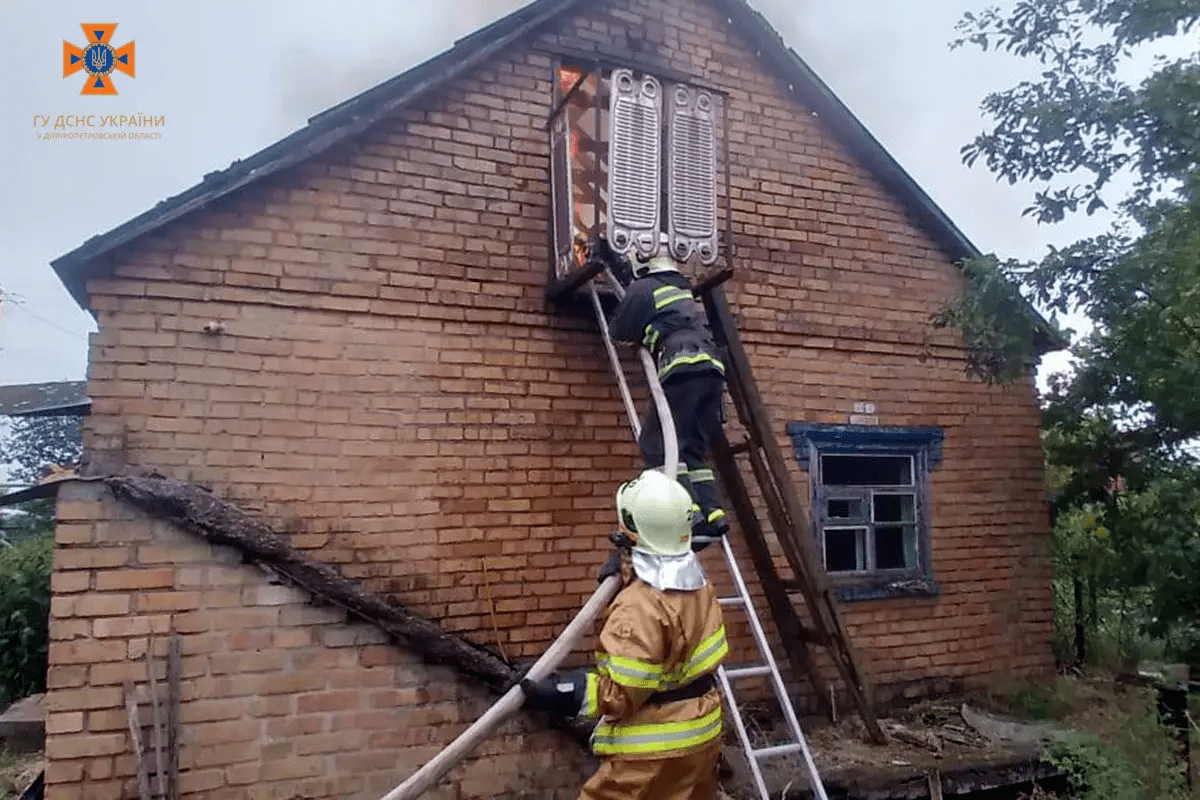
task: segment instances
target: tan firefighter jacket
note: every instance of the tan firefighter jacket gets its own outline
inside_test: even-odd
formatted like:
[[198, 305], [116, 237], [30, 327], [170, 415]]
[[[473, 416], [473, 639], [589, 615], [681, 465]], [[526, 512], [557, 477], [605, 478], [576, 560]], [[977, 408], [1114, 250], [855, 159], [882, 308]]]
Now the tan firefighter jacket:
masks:
[[678, 688], [716, 670], [729, 651], [721, 610], [711, 582], [691, 591], [657, 590], [632, 574], [627, 565], [623, 572], [627, 583], [608, 607], [599, 638], [596, 670], [587, 673], [587, 691], [580, 715], [600, 719], [591, 743], [595, 754], [630, 759], [675, 757], [692, 751], [722, 735], [722, 707], [715, 687], [701, 696], [660, 704], [647, 701], [654, 692]]

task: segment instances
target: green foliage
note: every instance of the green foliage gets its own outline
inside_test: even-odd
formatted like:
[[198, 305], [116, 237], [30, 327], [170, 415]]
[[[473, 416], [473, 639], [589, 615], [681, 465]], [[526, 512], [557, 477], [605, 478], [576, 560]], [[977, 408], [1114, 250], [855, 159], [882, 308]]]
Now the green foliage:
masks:
[[1136, 773], [1129, 761], [1118, 752], [1108, 747], [1096, 736], [1085, 734], [1073, 734], [1054, 741], [1047, 749], [1046, 761], [1065, 774], [1070, 788], [1080, 800], [1142, 800], [1142, 788], [1138, 783]]
[[1073, 732], [1054, 739], [1046, 747], [1045, 760], [1066, 775], [1069, 789], [1076, 800], [1185, 800], [1189, 797], [1184, 766], [1177, 754], [1171, 732], [1159, 720], [1155, 709], [1142, 705], [1131, 708], [1126, 724], [1106, 741], [1095, 735]]
[[1200, 18], [1200, 1], [1148, 2], [1144, 0], [1019, 0], [1006, 12], [995, 6], [979, 14], [965, 14], [957, 27], [961, 35], [951, 46], [973, 45], [1000, 50], [1039, 64], [1043, 70], [1038, 79], [1023, 81], [1008, 90], [987, 95], [982, 109], [996, 124], [962, 149], [968, 166], [981, 158], [989, 169], [1008, 182], [1031, 181], [1046, 184], [1027, 211], [1048, 222], [1061, 220], [1066, 214], [1081, 209], [1090, 214], [1109, 205], [1103, 194], [1118, 175], [1127, 174], [1135, 187], [1127, 201], [1139, 206], [1160, 189], [1173, 186], [1194, 174], [1200, 147], [1196, 134], [1195, 102], [1200, 95], [1200, 63], [1195, 54], [1158, 63], [1152, 75], [1135, 87], [1122, 79], [1122, 69], [1138, 47], [1189, 34]]
[[51, 497], [13, 505], [3, 510], [0, 519], [0, 537], [11, 543], [16, 543], [27, 537], [52, 532], [54, 528], [54, 501]]
[[[981, 105], [991, 127], [962, 149], [966, 164], [983, 163], [1001, 179], [1032, 184], [1034, 200], [1025, 213], [1053, 223], [1072, 213], [1112, 209], [1116, 220], [1110, 232], [1050, 251], [1039, 263], [1024, 264], [989, 256], [967, 265], [967, 289], [933, 320], [962, 329], [971, 371], [989, 381], [1011, 380], [1029, 360], [1029, 316], [1013, 312], [1021, 296], [1054, 315], [1081, 311], [1092, 322], [1092, 331], [1073, 344], [1074, 373], [1054, 378], [1043, 401], [1046, 455], [1053, 520], [1056, 610], [1059, 652], [1073, 651], [1082, 640], [1115, 662], [1129, 664], [1157, 642], [1169, 656], [1185, 655], [1200, 664], [1200, 475], [1194, 444], [1200, 436], [1200, 40], [1194, 34], [1200, 19], [1200, 0], [1015, 0], [1006, 6], [963, 15], [954, 45], [1002, 51], [1040, 67], [1038, 76], [987, 96]], [[1147, 64], [1148, 47], [1163, 53], [1131, 83], [1131, 64]]]
[[0, 546], [0, 706], [12, 699], [44, 690], [47, 666], [51, 560], [53, 548], [53, 534], [43, 534], [27, 537], [12, 547]]
[[1059, 719], [1070, 710], [1069, 705], [1060, 694], [1055, 691], [1053, 687], [1042, 684], [1028, 686], [1017, 691], [1013, 698], [1013, 704], [1026, 717], [1036, 720], [1048, 720]]
[[[0, 463], [7, 468], [10, 479], [25, 483], [35, 483], [54, 467], [70, 468], [77, 463], [82, 451], [80, 417], [50, 416], [44, 417], [14, 418], [10, 421], [6, 432], [0, 435]], [[0, 541], [16, 542], [27, 536], [42, 534], [53, 529], [53, 499], [42, 499], [21, 504], [17, 507], [0, 510]]]
[[994, 256], [965, 260], [961, 266], [971, 289], [947, 303], [932, 316], [932, 323], [935, 328], [954, 327], [962, 331], [966, 353], [968, 373], [989, 383], [1006, 382], [1027, 373], [1037, 357], [1034, 346], [1038, 332], [1039, 321], [1031, 312], [1015, 283], [1005, 271], [1013, 265], [1001, 265]]

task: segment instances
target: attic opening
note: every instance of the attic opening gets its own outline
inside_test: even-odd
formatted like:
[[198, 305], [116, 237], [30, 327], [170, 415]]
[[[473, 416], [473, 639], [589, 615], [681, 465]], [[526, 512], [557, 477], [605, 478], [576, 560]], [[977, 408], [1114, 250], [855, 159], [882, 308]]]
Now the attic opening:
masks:
[[721, 92], [672, 76], [664, 76], [627, 66], [562, 59], [555, 65], [553, 110], [548, 123], [551, 157], [551, 259], [547, 294], [558, 295], [577, 287], [604, 268], [597, 262], [607, 249], [629, 260], [636, 254], [651, 256], [659, 253], [662, 236], [672, 256], [694, 272], [716, 263], [723, 256], [719, 226], [729, 215], [721, 207], [728, 181], [717, 168], [728, 163], [723, 132], [725, 99]]

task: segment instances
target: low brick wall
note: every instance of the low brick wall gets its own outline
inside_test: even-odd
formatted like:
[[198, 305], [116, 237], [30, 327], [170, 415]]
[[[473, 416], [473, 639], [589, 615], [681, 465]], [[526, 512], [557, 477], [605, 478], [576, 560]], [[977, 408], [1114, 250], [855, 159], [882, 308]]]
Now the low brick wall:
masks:
[[[412, 773], [486, 710], [495, 697], [465, 682], [448, 668], [431, 666], [394, 645], [373, 625], [348, 621], [341, 610], [313, 605], [306, 591], [272, 583], [272, 577], [228, 547], [214, 546], [117, 500], [99, 483], [76, 483], [60, 489], [52, 590], [50, 664], [46, 710], [47, 797], [51, 800], [118, 800], [136, 795], [135, 770], [122, 689], [125, 680], [136, 682], [143, 711], [148, 705], [145, 651], [153, 635], [161, 689], [169, 634], [173, 628], [182, 638], [180, 785], [182, 798], [327, 798], [376, 800]], [[427, 797], [448, 800], [501, 797], [574, 798], [590, 767], [576, 743], [518, 716]]]

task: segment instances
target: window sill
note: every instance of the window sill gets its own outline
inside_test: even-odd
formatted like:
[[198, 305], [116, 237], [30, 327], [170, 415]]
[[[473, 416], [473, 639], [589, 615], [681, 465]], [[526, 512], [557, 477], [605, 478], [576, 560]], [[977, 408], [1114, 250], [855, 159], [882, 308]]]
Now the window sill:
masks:
[[888, 579], [864, 580], [860, 578], [841, 581], [831, 574], [831, 587], [840, 602], [849, 602], [906, 597], [936, 597], [940, 595], [940, 588], [936, 582], [926, 576]]

